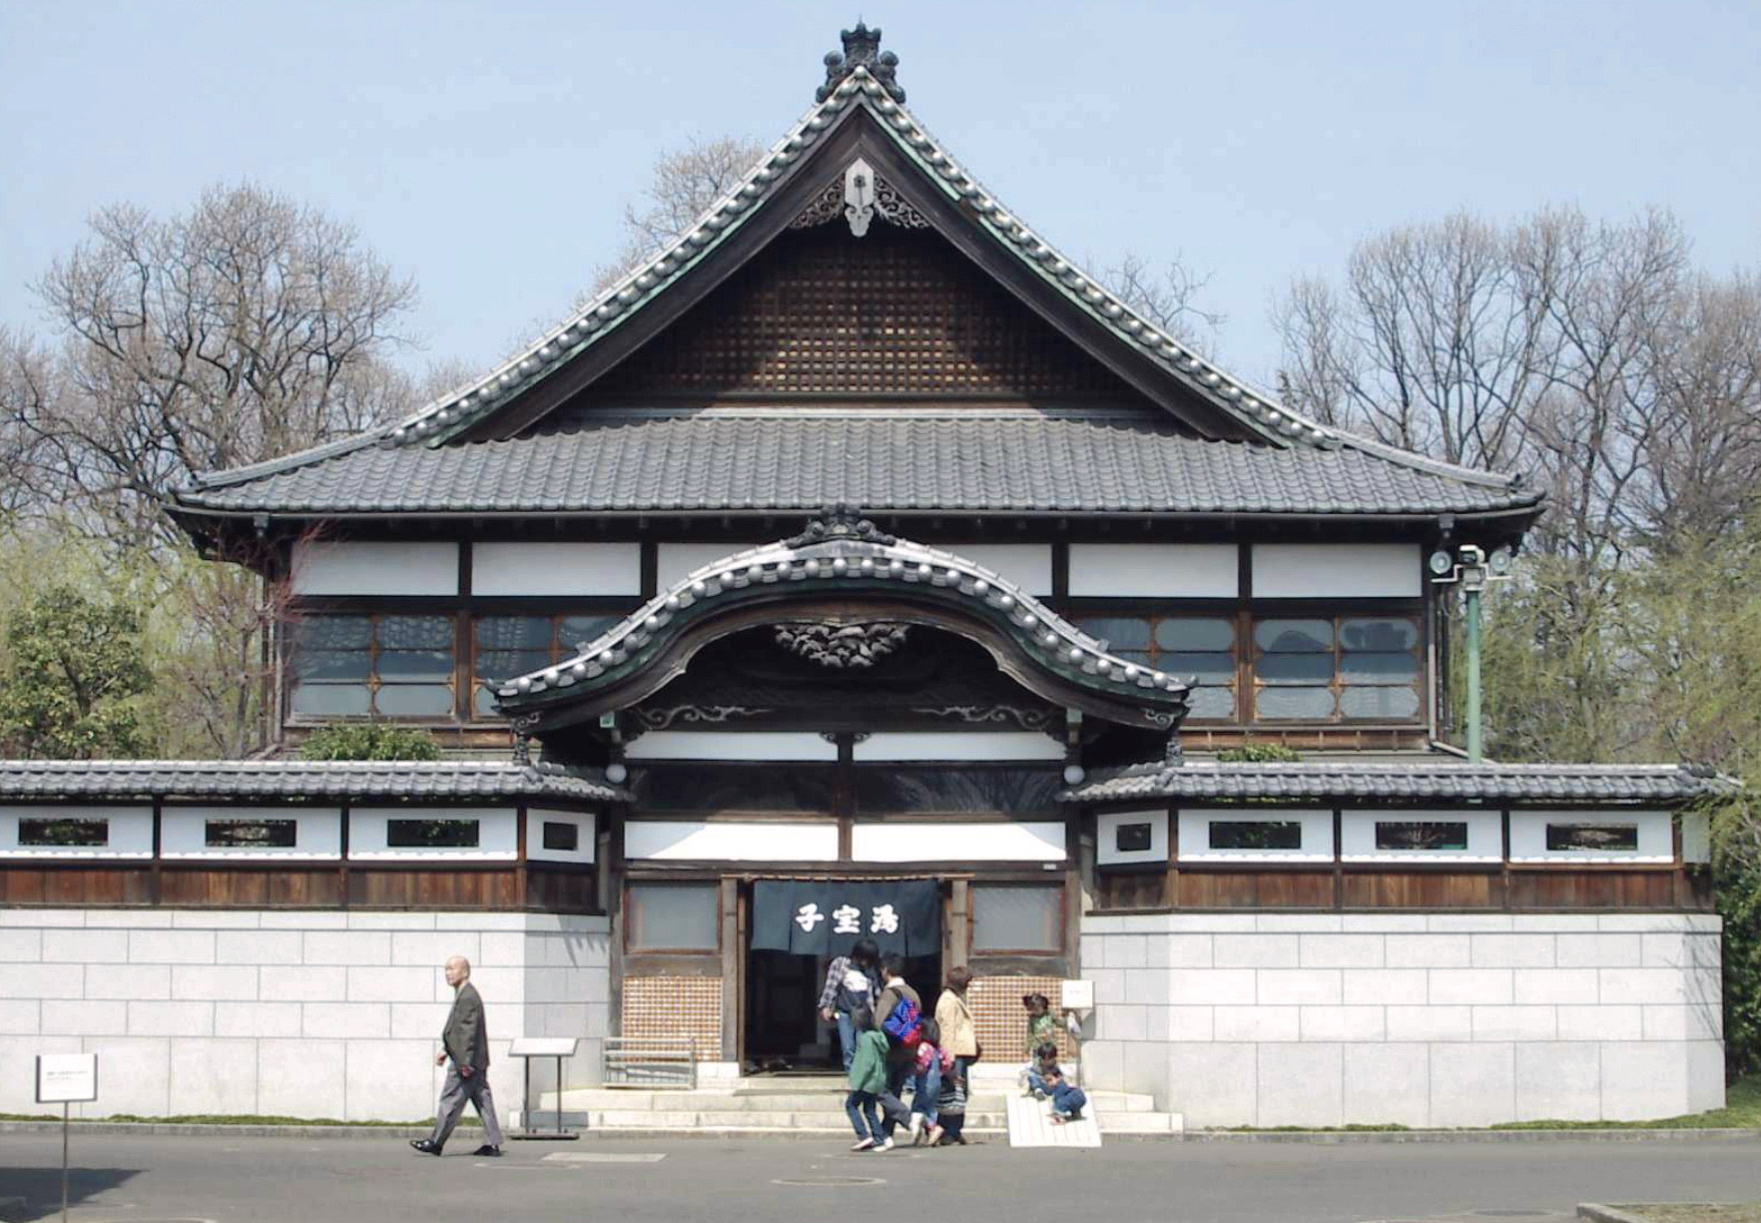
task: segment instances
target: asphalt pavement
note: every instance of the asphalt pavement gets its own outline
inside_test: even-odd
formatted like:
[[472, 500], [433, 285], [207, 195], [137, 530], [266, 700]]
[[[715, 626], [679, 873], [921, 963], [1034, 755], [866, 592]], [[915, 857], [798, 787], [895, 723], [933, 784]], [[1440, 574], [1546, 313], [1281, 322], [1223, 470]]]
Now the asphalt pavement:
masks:
[[[416, 1155], [401, 1138], [373, 1136], [309, 1139], [75, 1133], [70, 1219], [83, 1223], [160, 1223], [200, 1219], [220, 1223], [442, 1223], [506, 1219], [530, 1223], [607, 1219], [675, 1223], [788, 1223], [853, 1217], [931, 1219], [951, 1223], [1009, 1223], [1038, 1219], [1110, 1223], [1350, 1223], [1391, 1220], [1564, 1223], [1580, 1200], [1750, 1200], [1761, 1197], [1761, 1140], [1377, 1144], [1111, 1142], [1100, 1150], [1011, 1150], [1001, 1140], [960, 1148], [851, 1155], [840, 1141], [586, 1138], [572, 1143], [511, 1143], [499, 1161], [472, 1157], [474, 1138], [439, 1158]], [[60, 1217], [60, 1135], [0, 1133], [0, 1220], [15, 1223]]]

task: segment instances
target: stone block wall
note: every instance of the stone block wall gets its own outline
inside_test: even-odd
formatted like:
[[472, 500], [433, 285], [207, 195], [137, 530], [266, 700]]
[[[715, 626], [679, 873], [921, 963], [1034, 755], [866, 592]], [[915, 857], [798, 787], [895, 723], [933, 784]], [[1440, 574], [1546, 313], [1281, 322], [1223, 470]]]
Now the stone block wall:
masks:
[[[606, 918], [517, 913], [45, 909], [0, 909], [0, 1112], [34, 1113], [33, 1058], [40, 1052], [98, 1052], [99, 1101], [75, 1107], [76, 1115], [277, 1115], [344, 1120], [411, 1120], [431, 1116], [444, 1072], [433, 1064], [452, 995], [441, 970], [448, 956], [464, 955], [485, 1003], [491, 1042], [491, 1084], [503, 1115], [522, 1109], [522, 1066], [506, 1052], [515, 1035], [584, 1037], [566, 1076], [570, 1086], [594, 1083], [608, 1020], [608, 926]], [[534, 1090], [553, 1085], [552, 1062], [534, 1064]]]
[[1095, 983], [1096, 1006], [1082, 1051], [1090, 1085], [1146, 1092], [1194, 1126], [1383, 1124], [1453, 1127], [1523, 1120], [1653, 1119], [1719, 1107], [1724, 1103], [1719, 917], [1663, 913], [1557, 915], [1388, 914], [1384, 915], [1202, 914], [1085, 917], [1082, 925], [1081, 971]]

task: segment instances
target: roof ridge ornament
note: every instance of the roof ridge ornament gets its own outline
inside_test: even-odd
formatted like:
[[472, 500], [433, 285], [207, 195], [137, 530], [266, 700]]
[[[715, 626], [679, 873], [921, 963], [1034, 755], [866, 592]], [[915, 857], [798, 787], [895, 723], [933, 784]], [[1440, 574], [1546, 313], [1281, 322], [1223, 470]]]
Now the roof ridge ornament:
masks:
[[865, 68], [886, 91], [893, 101], [902, 104], [906, 101], [905, 91], [896, 82], [897, 55], [892, 52], [879, 52], [882, 30], [877, 27], [871, 30], [860, 19], [854, 29], [841, 31], [843, 54], [834, 51], [826, 53], [823, 61], [826, 69], [826, 81], [816, 92], [815, 101], [823, 103], [833, 94], [839, 84], [859, 67]]
[[792, 549], [838, 540], [856, 540], [890, 547], [898, 542], [896, 537], [880, 531], [872, 520], [861, 517], [858, 509], [846, 502], [826, 505], [817, 517], [810, 519], [803, 533], [783, 541], [783, 546]]

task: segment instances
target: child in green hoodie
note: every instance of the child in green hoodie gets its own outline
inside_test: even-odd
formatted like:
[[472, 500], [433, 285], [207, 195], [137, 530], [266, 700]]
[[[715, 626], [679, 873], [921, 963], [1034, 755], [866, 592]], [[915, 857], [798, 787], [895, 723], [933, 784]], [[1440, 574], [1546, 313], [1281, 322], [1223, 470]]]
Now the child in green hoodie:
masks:
[[890, 1134], [884, 1133], [876, 1109], [879, 1099], [887, 1090], [886, 1065], [888, 1042], [885, 1034], [876, 1026], [873, 1013], [867, 1007], [858, 1007], [851, 1015], [851, 1025], [857, 1034], [854, 1052], [848, 1073], [849, 1094], [846, 1101], [846, 1111], [859, 1140], [850, 1148], [854, 1151], [891, 1148]]

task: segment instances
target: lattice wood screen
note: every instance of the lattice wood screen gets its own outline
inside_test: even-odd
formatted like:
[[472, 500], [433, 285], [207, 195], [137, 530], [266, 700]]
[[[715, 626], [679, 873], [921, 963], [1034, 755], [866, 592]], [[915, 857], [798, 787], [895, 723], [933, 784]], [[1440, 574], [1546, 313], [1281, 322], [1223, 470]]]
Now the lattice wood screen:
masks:
[[[1058, 978], [1029, 976], [977, 977], [969, 987], [968, 1002], [977, 1035], [984, 1048], [984, 1061], [993, 1064], [1024, 1064], [1026, 1059], [1027, 1014], [1021, 1000], [1024, 994], [1041, 993], [1051, 1000], [1053, 1014], [1061, 1016], [1058, 1004], [1060, 982]], [[1061, 1058], [1069, 1058], [1073, 1052], [1073, 1043], [1068, 1033], [1060, 1029], [1058, 1039]]]
[[596, 385], [591, 398], [628, 405], [650, 396], [970, 397], [1035, 402], [1105, 399], [1110, 403], [1137, 404], [1141, 397], [1009, 294], [933, 231], [877, 226], [860, 240], [837, 224], [785, 234], [667, 331]]
[[696, 1038], [697, 1061], [721, 1061], [722, 981], [716, 977], [656, 977], [626, 977], [623, 982], [621, 1035], [625, 1037]]

